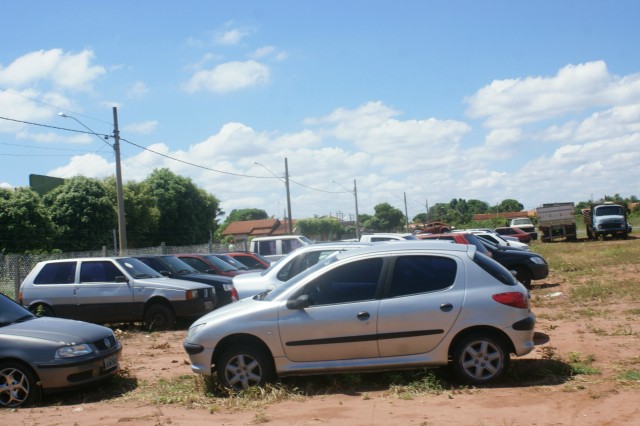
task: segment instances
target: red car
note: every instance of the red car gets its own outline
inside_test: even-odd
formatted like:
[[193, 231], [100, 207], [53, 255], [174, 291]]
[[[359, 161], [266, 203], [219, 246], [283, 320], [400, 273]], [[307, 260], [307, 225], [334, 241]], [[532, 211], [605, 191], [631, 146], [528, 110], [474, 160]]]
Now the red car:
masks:
[[499, 228], [495, 228], [494, 231], [499, 234], [502, 235], [510, 236], [518, 238], [518, 240], [524, 243], [529, 243], [531, 240], [531, 235], [528, 233], [518, 228], [512, 227], [501, 227]]
[[234, 258], [246, 266], [250, 269], [266, 269], [270, 266], [271, 262], [259, 254], [253, 252], [243, 251], [237, 252], [229, 252], [225, 254]]
[[249, 270], [241, 270], [211, 254], [177, 254], [176, 257], [177, 257], [195, 269], [200, 272], [221, 275], [231, 277], [250, 272]]

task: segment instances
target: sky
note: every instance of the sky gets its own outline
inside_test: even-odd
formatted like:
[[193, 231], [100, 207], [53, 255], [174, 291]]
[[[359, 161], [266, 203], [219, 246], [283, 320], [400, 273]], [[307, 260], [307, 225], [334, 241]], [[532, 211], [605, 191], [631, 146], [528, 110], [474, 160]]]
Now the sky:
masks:
[[517, 199], [527, 210], [551, 202], [585, 201], [616, 194], [626, 197], [640, 193], [640, 2], [633, 0], [602, 1], [352, 0], [295, 1], [273, 0], [219, 1], [213, 0], [155, 1], [15, 0], [2, 3], [0, 36], [0, 187], [28, 187], [30, 174], [68, 178], [79, 175], [101, 179], [115, 174], [114, 138], [114, 110], [119, 126], [123, 182], [142, 182], [154, 169], [169, 168], [219, 199], [223, 210], [258, 208], [280, 219], [287, 210], [285, 176], [288, 180], [293, 219], [330, 216], [353, 219], [357, 199], [359, 214], [374, 214], [375, 205], [387, 202], [412, 218], [430, 206], [455, 199], [478, 199], [494, 205], [505, 199]]

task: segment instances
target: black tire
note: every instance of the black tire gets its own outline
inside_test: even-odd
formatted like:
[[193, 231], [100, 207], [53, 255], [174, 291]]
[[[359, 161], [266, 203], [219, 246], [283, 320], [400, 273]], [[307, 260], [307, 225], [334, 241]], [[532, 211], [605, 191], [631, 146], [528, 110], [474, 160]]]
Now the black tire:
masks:
[[176, 316], [171, 308], [161, 303], [157, 303], [148, 307], [144, 315], [144, 324], [151, 330], [156, 330], [160, 331], [173, 329], [176, 324]]
[[36, 376], [31, 369], [27, 365], [16, 362], [9, 361], [0, 363], [0, 407], [14, 408], [17, 407], [25, 407], [30, 405], [39, 397], [40, 393]]
[[525, 267], [521, 266], [520, 266], [513, 268], [516, 272], [516, 279], [524, 285], [527, 289], [531, 289], [532, 275], [530, 271]]
[[275, 370], [272, 358], [266, 351], [255, 345], [241, 344], [243, 345], [234, 346], [223, 352], [216, 362], [216, 370], [219, 381], [226, 387], [238, 391], [245, 390], [254, 386], [262, 386], [267, 383], [273, 381], [275, 377]]
[[45, 304], [41, 303], [37, 303], [30, 306], [29, 309], [34, 315], [43, 317], [44, 316], [52, 317], [55, 316], [53, 309], [49, 306]]
[[466, 336], [456, 343], [452, 353], [452, 365], [453, 371], [457, 378], [464, 383], [474, 385], [482, 385], [498, 380], [508, 370], [510, 358], [506, 345], [501, 338], [490, 334], [477, 333]]

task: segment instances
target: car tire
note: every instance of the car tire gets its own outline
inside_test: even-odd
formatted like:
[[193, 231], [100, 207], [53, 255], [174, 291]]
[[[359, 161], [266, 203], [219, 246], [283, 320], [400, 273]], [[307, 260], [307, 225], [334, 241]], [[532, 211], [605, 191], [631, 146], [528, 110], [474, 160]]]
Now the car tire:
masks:
[[482, 385], [498, 380], [508, 369], [510, 358], [507, 346], [502, 339], [494, 335], [482, 333], [475, 333], [464, 337], [456, 343], [452, 353], [452, 365], [453, 371], [457, 378], [464, 383], [474, 385]]
[[526, 268], [522, 266], [519, 266], [514, 268], [516, 275], [515, 274], [516, 279], [524, 285], [527, 289], [531, 289], [532, 275], [530, 271]]
[[14, 408], [19, 407], [25, 407], [30, 405], [40, 396], [40, 390], [38, 386], [38, 381], [31, 368], [24, 364], [17, 362], [9, 361], [0, 363], [0, 407]]
[[234, 346], [223, 352], [216, 362], [216, 370], [219, 381], [226, 387], [238, 391], [242, 391], [254, 386], [262, 386], [275, 378], [275, 370], [272, 359], [268, 353], [263, 349], [255, 345], [244, 345]]
[[44, 316], [51, 317], [55, 316], [55, 314], [52, 308], [48, 305], [42, 303], [38, 303], [30, 306], [29, 309], [30, 312], [37, 316], [43, 317]]
[[147, 327], [152, 330], [156, 330], [161, 331], [174, 329], [176, 322], [176, 316], [171, 308], [161, 303], [157, 303], [148, 307], [144, 315], [144, 322]]

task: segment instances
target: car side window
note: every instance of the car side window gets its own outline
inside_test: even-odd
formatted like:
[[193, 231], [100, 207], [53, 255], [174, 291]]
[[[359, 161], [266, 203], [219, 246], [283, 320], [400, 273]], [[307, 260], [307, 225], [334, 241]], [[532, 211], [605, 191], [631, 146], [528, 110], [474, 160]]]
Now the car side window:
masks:
[[259, 253], [264, 256], [265, 255], [273, 255], [277, 254], [276, 251], [276, 241], [272, 240], [267, 240], [269, 241], [259, 241], [258, 244], [258, 253]]
[[305, 286], [304, 294], [308, 294], [311, 306], [356, 302], [375, 299], [378, 284], [383, 264], [383, 260], [379, 258], [373, 258], [349, 263], [341, 266], [324, 274]]
[[38, 274], [34, 280], [34, 284], [70, 284], [75, 282], [75, 276], [77, 261], [71, 261], [69, 262], [55, 262], [46, 264]]
[[438, 256], [403, 256], [396, 259], [393, 276], [389, 293], [389, 297], [398, 297], [435, 291], [444, 289], [451, 286], [455, 281], [457, 269], [456, 261], [450, 258]]
[[92, 261], [90, 262], [82, 262], [80, 273], [80, 282], [116, 282], [116, 277], [123, 274], [111, 261]]

